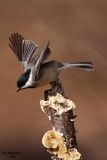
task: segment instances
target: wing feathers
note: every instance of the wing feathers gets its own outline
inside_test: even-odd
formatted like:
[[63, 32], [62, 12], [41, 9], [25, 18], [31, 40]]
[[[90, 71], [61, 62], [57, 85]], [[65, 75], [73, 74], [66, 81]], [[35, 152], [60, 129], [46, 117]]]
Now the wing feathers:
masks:
[[47, 58], [50, 54], [51, 53], [49, 47], [49, 41], [47, 45], [41, 54], [40, 56], [39, 53], [39, 46], [33, 42], [29, 41], [30, 40], [25, 40], [21, 34], [16, 33], [12, 34], [11, 35], [9, 38], [10, 43], [9, 46], [15, 54], [18, 59], [21, 63], [24, 69], [25, 72], [28, 69], [34, 68], [32, 69], [35, 70], [37, 69], [38, 71], [35, 72], [38, 72], [39, 71], [40, 66]]
[[51, 53], [50, 49], [49, 48], [49, 40], [48, 43], [43, 51], [40, 56], [36, 64], [39, 68], [40, 64], [44, 62]]
[[39, 54], [38, 53], [37, 51], [39, 51], [39, 48], [38, 50], [39, 46], [32, 42], [28, 40], [24, 40], [26, 41], [23, 41], [23, 61], [27, 60], [30, 61], [33, 55]]
[[24, 72], [25, 71], [28, 69], [32, 68], [38, 59], [39, 57], [39, 46], [35, 44], [35, 43], [28, 40], [24, 40], [24, 39], [21, 34], [15, 33], [13, 34], [11, 34], [11, 36], [9, 38], [10, 43], [9, 46], [15, 54], [18, 59], [21, 63], [24, 68]]
[[48, 43], [43, 51], [40, 56], [33, 68], [32, 71], [32, 77], [33, 81], [35, 81], [35, 77], [36, 79], [41, 65], [47, 58], [51, 53], [50, 49], [49, 48], [49, 41]]
[[24, 38], [19, 34], [18, 33], [14, 34], [16, 33], [12, 34], [11, 33], [11, 37], [9, 37], [10, 43], [9, 45], [10, 47], [17, 57], [19, 61], [22, 61], [22, 42]]

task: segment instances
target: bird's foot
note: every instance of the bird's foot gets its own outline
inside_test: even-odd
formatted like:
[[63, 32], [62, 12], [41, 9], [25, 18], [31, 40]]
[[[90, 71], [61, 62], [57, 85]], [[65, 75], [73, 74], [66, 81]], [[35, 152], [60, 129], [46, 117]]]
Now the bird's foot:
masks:
[[61, 79], [59, 78], [57, 78], [57, 80], [53, 82], [50, 82], [51, 88], [51, 95], [57, 95], [55, 94], [59, 93], [64, 96], [64, 91], [61, 83]]

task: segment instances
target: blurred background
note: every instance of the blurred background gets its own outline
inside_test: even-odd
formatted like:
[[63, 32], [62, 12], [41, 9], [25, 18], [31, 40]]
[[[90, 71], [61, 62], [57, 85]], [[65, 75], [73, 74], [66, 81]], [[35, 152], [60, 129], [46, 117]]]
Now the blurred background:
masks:
[[95, 65], [95, 72], [88, 72], [77, 69], [70, 69], [62, 72], [60, 75], [66, 95], [70, 99], [75, 102], [76, 106], [77, 106], [73, 113], [78, 115], [75, 125], [78, 128], [77, 139], [80, 151], [84, 160], [107, 160], [107, 109], [106, 105], [107, 101], [107, 31], [107, 1], [105, 0], [55, 0], [8, 0], [0, 0], [0, 78], [0, 148], [1, 160], [8, 159], [8, 157], [2, 155], [2, 152], [20, 152], [24, 160], [46, 159], [49, 160], [50, 156], [42, 145], [42, 138], [45, 132], [51, 129], [51, 125], [46, 116], [42, 111], [40, 107], [40, 100], [44, 98], [44, 90], [49, 89], [49, 85], [41, 88], [24, 90], [16, 94], [17, 85], [16, 85], [18, 77], [23, 73], [23, 69], [13, 53], [8, 46], [9, 41], [8, 38], [12, 32], [16, 32], [20, 33], [26, 38], [40, 45], [41, 52], [49, 39], [50, 42], [50, 47], [52, 53], [48, 60], [56, 60], [64, 62], [87, 61], [92, 61]]

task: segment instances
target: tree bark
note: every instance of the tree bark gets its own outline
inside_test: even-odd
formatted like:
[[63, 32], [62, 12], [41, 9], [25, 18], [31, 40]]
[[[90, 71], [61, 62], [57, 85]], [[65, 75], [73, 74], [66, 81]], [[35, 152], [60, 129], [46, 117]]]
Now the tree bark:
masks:
[[[73, 114], [73, 109], [71, 109], [59, 115], [55, 113], [57, 112], [52, 108], [50, 109], [51, 111], [50, 110], [51, 124], [53, 129], [54, 127], [54, 130], [62, 134], [64, 138], [64, 142], [66, 145], [67, 150], [69, 150], [73, 148], [77, 149], [78, 151], [78, 146], [76, 138], [76, 131], [74, 126], [75, 118], [78, 116], [74, 115]], [[45, 97], [45, 101], [49, 100], [49, 97], [54, 96], [58, 93], [62, 95], [63, 97], [67, 99], [67, 97], [65, 95], [64, 90], [60, 81], [55, 81], [57, 82], [52, 82], [51, 85], [51, 89], [45, 91], [44, 94]], [[60, 160], [64, 158], [58, 158], [58, 154], [52, 154], [51, 157], [52, 160]], [[62, 108], [64, 108], [66, 107], [62, 104], [60, 104]], [[78, 159], [81, 159], [81, 155], [80, 158]]]

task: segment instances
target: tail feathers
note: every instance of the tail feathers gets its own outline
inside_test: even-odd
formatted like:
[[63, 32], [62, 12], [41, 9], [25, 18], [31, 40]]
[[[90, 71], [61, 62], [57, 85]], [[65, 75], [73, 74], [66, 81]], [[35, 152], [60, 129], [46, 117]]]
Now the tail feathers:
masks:
[[90, 62], [77, 62], [73, 63], [63, 63], [63, 69], [70, 68], [78, 68], [88, 71], [93, 71], [94, 70], [93, 65], [94, 67], [94, 64]]

